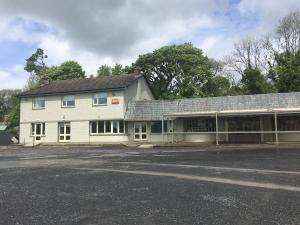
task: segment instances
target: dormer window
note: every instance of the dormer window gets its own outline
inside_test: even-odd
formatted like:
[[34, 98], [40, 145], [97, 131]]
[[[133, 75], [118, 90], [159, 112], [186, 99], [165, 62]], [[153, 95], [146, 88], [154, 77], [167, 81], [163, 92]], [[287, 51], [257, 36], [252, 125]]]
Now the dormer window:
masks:
[[43, 97], [37, 97], [33, 99], [33, 109], [44, 109], [45, 107], [45, 98]]
[[107, 105], [107, 93], [105, 92], [100, 92], [102, 93], [98, 93], [94, 94], [93, 99], [93, 105]]
[[65, 95], [67, 96], [63, 96], [62, 101], [62, 107], [75, 107], [75, 96], [73, 95]]

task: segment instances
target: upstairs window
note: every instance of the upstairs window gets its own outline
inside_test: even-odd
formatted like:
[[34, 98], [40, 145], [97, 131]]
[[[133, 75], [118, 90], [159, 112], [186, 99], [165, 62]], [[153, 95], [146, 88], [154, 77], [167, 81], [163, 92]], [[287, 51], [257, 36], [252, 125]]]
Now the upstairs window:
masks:
[[93, 105], [107, 105], [107, 93], [103, 92], [99, 93], [94, 94], [93, 99]]
[[62, 101], [62, 106], [65, 107], [75, 107], [75, 96], [73, 95], [65, 95], [67, 96], [63, 96]]
[[44, 109], [45, 107], [45, 98], [43, 97], [36, 97], [38, 98], [34, 98], [33, 101], [33, 108], [36, 109]]

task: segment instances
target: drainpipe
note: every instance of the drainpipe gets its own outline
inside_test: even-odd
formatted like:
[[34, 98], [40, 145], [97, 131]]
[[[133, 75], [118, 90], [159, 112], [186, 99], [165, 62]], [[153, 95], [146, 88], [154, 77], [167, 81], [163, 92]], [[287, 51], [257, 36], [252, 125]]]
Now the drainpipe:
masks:
[[219, 145], [219, 141], [218, 130], [218, 115], [216, 112], [215, 116], [216, 124], [216, 145]]

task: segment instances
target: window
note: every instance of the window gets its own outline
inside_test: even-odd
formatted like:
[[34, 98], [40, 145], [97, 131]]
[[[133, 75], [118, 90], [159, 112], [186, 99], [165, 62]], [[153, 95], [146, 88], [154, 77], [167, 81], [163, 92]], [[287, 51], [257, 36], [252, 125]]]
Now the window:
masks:
[[43, 97], [36, 97], [38, 98], [34, 98], [33, 101], [33, 108], [36, 109], [44, 109], [45, 107], [45, 98]]
[[194, 119], [188, 119], [184, 120], [184, 131], [187, 132], [215, 132], [215, 123], [214, 119], [208, 118], [196, 118]]
[[63, 96], [62, 101], [62, 106], [65, 107], [75, 107], [75, 96], [73, 95], [65, 95], [67, 96]]
[[31, 126], [31, 135], [34, 136], [41, 136], [45, 135], [45, 123], [32, 123]]
[[[162, 133], [162, 121], [154, 121], [152, 122], [151, 123], [151, 133]], [[164, 120], [164, 132], [167, 132], [168, 129], [167, 122], [168, 121]]]
[[93, 105], [106, 105], [107, 103], [107, 93], [103, 92], [101, 93], [94, 94], [93, 99]]
[[107, 120], [105, 121], [91, 121], [90, 124], [90, 133], [93, 134], [124, 134], [125, 132], [125, 124], [123, 120]]

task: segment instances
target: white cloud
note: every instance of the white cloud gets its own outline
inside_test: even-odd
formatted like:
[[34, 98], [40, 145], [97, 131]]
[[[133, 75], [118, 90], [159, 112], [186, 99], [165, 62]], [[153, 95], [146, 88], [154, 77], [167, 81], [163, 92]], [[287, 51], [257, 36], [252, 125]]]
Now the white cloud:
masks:
[[22, 89], [27, 80], [29, 76], [29, 74], [28, 73], [24, 71], [24, 66], [22, 65], [14, 65], [6, 69], [0, 68], [0, 89]]

